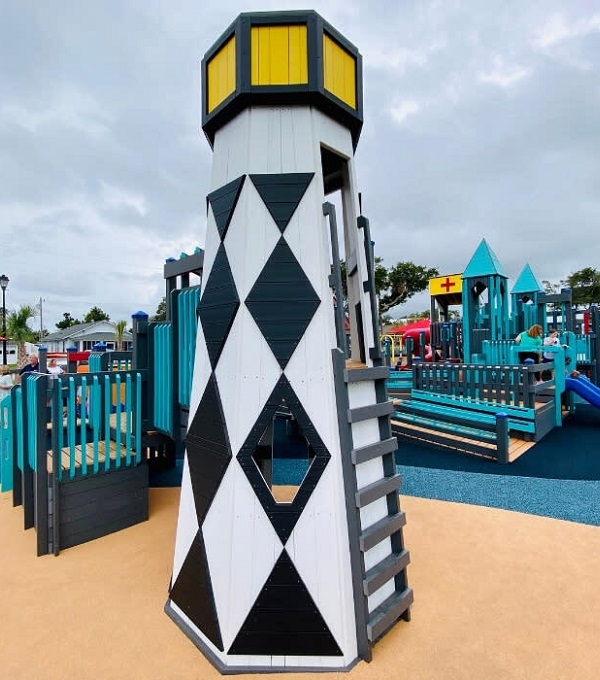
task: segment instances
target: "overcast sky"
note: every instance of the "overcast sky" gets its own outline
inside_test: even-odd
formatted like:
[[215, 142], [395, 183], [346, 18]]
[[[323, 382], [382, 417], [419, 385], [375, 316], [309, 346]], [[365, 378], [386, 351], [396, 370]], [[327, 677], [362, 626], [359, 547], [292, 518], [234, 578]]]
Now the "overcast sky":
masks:
[[[356, 155], [358, 179], [377, 250], [387, 267], [401, 260], [438, 268], [441, 274], [462, 272], [482, 238], [487, 240], [513, 282], [527, 262], [539, 279], [557, 281], [586, 266], [600, 267], [600, 3], [596, 0], [549, 1], [471, 0], [316, 0], [309, 5], [285, 0], [96, 0], [0, 0], [0, 272], [10, 277], [6, 300], [9, 309], [43, 300], [43, 324], [51, 333], [65, 311], [79, 318], [97, 304], [116, 322], [141, 309], [152, 315], [165, 290], [162, 275], [164, 259], [203, 246], [212, 152], [200, 128], [200, 60], [205, 52], [241, 11], [313, 8], [357, 46], [363, 56], [365, 122]], [[422, 295], [398, 309], [398, 315], [429, 308]]]

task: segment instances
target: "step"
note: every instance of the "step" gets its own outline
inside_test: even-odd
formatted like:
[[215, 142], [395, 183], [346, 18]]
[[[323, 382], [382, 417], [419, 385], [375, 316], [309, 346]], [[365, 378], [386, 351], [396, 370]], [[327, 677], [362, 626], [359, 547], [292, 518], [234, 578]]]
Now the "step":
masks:
[[409, 608], [415, 599], [411, 588], [407, 588], [403, 591], [394, 593], [389, 597], [372, 612], [367, 623], [367, 636], [370, 642], [374, 642], [384, 634]]
[[354, 423], [390, 415], [394, 409], [393, 403], [389, 401], [379, 403], [351, 409], [348, 409], [348, 423]]
[[345, 369], [344, 374], [344, 379], [346, 383], [350, 383], [366, 381], [387, 380], [390, 372], [389, 367], [385, 366], [381, 366], [379, 367], [372, 367], [353, 369]]
[[395, 438], [391, 437], [382, 441], [352, 450], [351, 455], [353, 464], [356, 465], [369, 461], [382, 456], [386, 454], [395, 452], [397, 448], [397, 442]]
[[367, 571], [363, 583], [363, 588], [364, 594], [368, 597], [406, 568], [410, 561], [410, 553], [406, 550], [402, 550], [401, 553], [388, 555], [385, 559]]
[[412, 424], [421, 427], [458, 436], [464, 436], [470, 438], [480, 439], [492, 442], [496, 440], [496, 435], [495, 428], [493, 431], [479, 429], [477, 422], [472, 425], [445, 422], [432, 417], [428, 418], [421, 416], [398, 412], [396, 412], [393, 418], [392, 427], [394, 426], [394, 422]]
[[359, 538], [360, 551], [365, 552], [404, 527], [406, 523], [406, 517], [404, 511], [399, 512], [385, 517], [363, 530]]
[[454, 418], [469, 421], [477, 421], [489, 425], [495, 424], [495, 414], [478, 412], [459, 405], [453, 406], [447, 406], [411, 400], [408, 400], [395, 404], [395, 410], [402, 412], [420, 414], [425, 414], [430, 418], [437, 414], [441, 417]]
[[393, 492], [398, 492], [402, 482], [402, 477], [398, 473], [390, 477], [385, 477], [358, 490], [355, 494], [356, 507], [361, 508]]

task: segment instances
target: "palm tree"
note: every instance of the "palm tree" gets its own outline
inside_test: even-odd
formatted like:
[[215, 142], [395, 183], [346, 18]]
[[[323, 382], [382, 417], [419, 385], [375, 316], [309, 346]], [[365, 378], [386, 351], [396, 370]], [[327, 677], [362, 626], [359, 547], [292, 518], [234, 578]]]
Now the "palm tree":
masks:
[[7, 316], [7, 335], [18, 344], [18, 353], [17, 362], [20, 367], [25, 363], [26, 358], [25, 343], [35, 341], [35, 332], [28, 326], [28, 320], [36, 317], [37, 311], [35, 307], [31, 305], [21, 305], [16, 311], [10, 312]]
[[115, 336], [117, 343], [117, 350], [122, 350], [123, 346], [123, 337], [126, 327], [127, 323], [124, 319], [115, 323]]

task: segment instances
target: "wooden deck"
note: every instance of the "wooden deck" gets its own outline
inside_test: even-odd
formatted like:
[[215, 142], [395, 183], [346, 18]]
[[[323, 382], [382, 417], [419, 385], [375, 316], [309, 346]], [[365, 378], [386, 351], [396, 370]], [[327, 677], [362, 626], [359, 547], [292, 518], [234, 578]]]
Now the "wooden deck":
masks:
[[[113, 461], [117, 460], [120, 456], [124, 461], [126, 458], [126, 447], [122, 445], [118, 448], [115, 442], [111, 440], [108, 444], [108, 449], [105, 441], [100, 441], [97, 446], [98, 454], [97, 460], [101, 468], [104, 468], [108, 453], [108, 457]], [[75, 468], [81, 468], [84, 458], [88, 467], [94, 466], [94, 446], [93, 442], [89, 442], [83, 446], [77, 444], [73, 450], [73, 454], [75, 461]], [[71, 448], [68, 446], [61, 448], [61, 466], [63, 471], [69, 471], [71, 464]], [[53, 472], [54, 464], [54, 456], [50, 450], [47, 455], [47, 469], [49, 473]], [[132, 452], [131, 457], [135, 456], [135, 452]]]
[[[533, 441], [527, 441], [513, 437], [510, 437], [509, 449], [508, 454], [509, 458], [509, 462], [513, 462], [537, 443]], [[438, 444], [429, 444], [432, 446], [437, 446], [451, 450], [460, 450], [459, 446], [461, 442], [469, 443], [475, 440], [445, 432], [444, 432], [444, 436], [457, 443], [456, 449], [450, 445]], [[415, 431], [415, 433], [422, 432], [428, 432], [427, 428], [422, 427], [409, 423], [400, 423], [392, 419], [391, 423]], [[495, 458], [496, 447], [492, 444], [484, 441], [477, 440], [478, 445], [483, 448], [490, 450], [489, 460]], [[481, 458], [489, 458], [481, 454]], [[477, 455], [471, 453], [468, 455]]]

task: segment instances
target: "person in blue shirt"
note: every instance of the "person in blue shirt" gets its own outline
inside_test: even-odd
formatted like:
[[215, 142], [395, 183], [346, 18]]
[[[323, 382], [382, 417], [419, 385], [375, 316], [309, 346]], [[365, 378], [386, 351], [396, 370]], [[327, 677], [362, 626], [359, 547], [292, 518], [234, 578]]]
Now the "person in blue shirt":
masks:
[[21, 376], [26, 373], [31, 372], [39, 372], [40, 369], [39, 364], [38, 356], [35, 354], [31, 354], [29, 357], [29, 361], [20, 369], [19, 374]]

